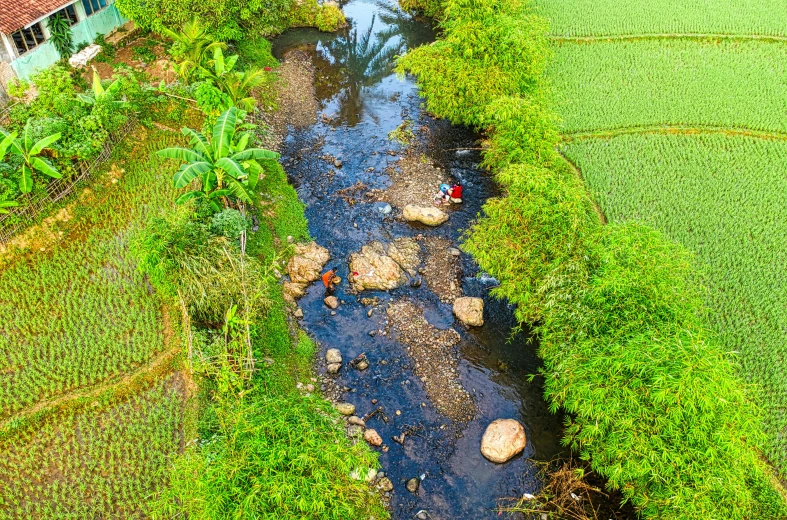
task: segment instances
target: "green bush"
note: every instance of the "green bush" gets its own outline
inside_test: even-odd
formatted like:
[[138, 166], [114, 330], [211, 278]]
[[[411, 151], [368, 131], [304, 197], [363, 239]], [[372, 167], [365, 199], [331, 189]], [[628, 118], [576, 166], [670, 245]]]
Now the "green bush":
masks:
[[485, 129], [489, 135], [485, 161], [506, 191], [506, 197], [489, 200], [463, 245], [484, 269], [501, 281], [494, 293], [516, 304], [520, 321], [538, 321], [546, 396], [553, 410], [564, 409], [568, 414], [564, 440], [646, 517], [692, 519], [767, 519], [787, 517], [787, 507], [771, 470], [760, 458], [760, 415], [746, 386], [734, 375], [732, 354], [723, 351], [706, 329], [697, 276], [688, 253], [656, 231], [639, 224], [604, 226], [577, 172], [553, 151], [558, 139], [555, 120], [545, 106], [541, 75], [549, 55], [545, 42], [546, 26], [523, 3], [500, 0], [445, 0], [444, 39], [433, 45], [417, 49], [400, 60], [399, 68], [416, 74], [430, 110], [453, 121]]
[[212, 216], [210, 227], [211, 232], [217, 235], [225, 237], [234, 242], [238, 241], [241, 233], [249, 228], [249, 221], [238, 210], [230, 208], [226, 208]]

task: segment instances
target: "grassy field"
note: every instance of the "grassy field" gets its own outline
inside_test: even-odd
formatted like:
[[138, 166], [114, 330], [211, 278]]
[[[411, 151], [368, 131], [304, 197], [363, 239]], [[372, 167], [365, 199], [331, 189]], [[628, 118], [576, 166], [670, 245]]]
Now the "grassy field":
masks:
[[787, 413], [787, 366], [783, 363], [787, 353], [787, 285], [784, 278], [787, 253], [787, 150], [785, 138], [787, 42], [776, 40], [710, 40], [687, 35], [714, 33], [758, 36], [783, 35], [787, 10], [779, 1], [763, 0], [735, 3], [716, 1], [711, 9], [705, 3], [640, 0], [623, 4], [577, 0], [538, 0], [539, 11], [551, 19], [553, 35], [596, 36], [683, 33], [682, 37], [577, 41], [553, 40], [555, 57], [547, 72], [565, 140], [560, 151], [578, 167], [593, 197], [611, 223], [638, 221], [653, 226], [694, 252], [704, 273], [708, 321], [725, 350], [736, 352], [741, 376], [758, 387], [765, 412], [766, 454], [784, 476], [787, 471]]
[[539, 13], [551, 21], [551, 34], [558, 36], [606, 36], [672, 34], [707, 34], [787, 36], [787, 12], [780, 2], [772, 0], [641, 0], [622, 2], [611, 0], [535, 0]]
[[669, 39], [659, 40], [596, 42], [581, 44], [562, 42], [556, 45], [555, 55], [547, 71], [555, 92], [553, 106], [562, 118], [561, 130], [568, 133], [659, 125], [676, 125], [739, 128], [769, 132], [787, 133], [787, 81], [787, 42], [780, 44], [758, 41], [734, 42]]

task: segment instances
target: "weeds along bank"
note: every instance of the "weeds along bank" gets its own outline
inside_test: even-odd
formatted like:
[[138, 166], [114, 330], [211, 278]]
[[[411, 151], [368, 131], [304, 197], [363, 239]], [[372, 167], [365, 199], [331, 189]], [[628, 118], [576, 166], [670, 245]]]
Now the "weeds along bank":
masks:
[[449, 0], [443, 3], [442, 40], [408, 53], [399, 63], [400, 70], [415, 73], [430, 111], [458, 123], [486, 130], [488, 139], [485, 161], [506, 191], [506, 197], [487, 202], [482, 216], [469, 233], [464, 246], [487, 271], [502, 282], [495, 293], [517, 305], [520, 320], [538, 323], [546, 396], [554, 408], [569, 412], [565, 440], [648, 518], [782, 518], [787, 512], [775, 478], [759, 453], [766, 439], [760, 429], [761, 414], [734, 371], [733, 358], [705, 324], [704, 290], [697, 282], [695, 260], [687, 250], [652, 228], [635, 222], [604, 223], [579, 174], [556, 152], [560, 128], [551, 111], [543, 77], [552, 54], [545, 21], [525, 2]]
[[[41, 75], [38, 100], [16, 106], [8, 130], [20, 144], [5, 155], [1, 174], [14, 200], [24, 204], [25, 174], [32, 178], [31, 192], [46, 189], [49, 166], [65, 177], [74, 158], [58, 146], [79, 141], [67, 117], [89, 117], [102, 130], [99, 108], [139, 120], [139, 126], [118, 146], [90, 184], [83, 184], [2, 251], [3, 320], [0, 324], [0, 396], [0, 450], [0, 518], [169, 518], [182, 515], [198, 518], [387, 518], [387, 513], [364, 479], [355, 478], [377, 466], [376, 456], [363, 444], [350, 445], [334, 410], [319, 395], [300, 392], [295, 383], [310, 379], [314, 347], [308, 336], [290, 326], [276, 273], [290, 253], [290, 240], [308, 240], [303, 208], [276, 159], [278, 155], [255, 145], [266, 130], [245, 122], [258, 97], [270, 102], [275, 66], [267, 41], [236, 46], [247, 51], [242, 58], [208, 36], [202, 25], [191, 24], [192, 32], [176, 31], [179, 82], [152, 87], [147, 77], [111, 61], [122, 79], [90, 82], [59, 67]], [[63, 125], [58, 140], [47, 133], [53, 124]]]

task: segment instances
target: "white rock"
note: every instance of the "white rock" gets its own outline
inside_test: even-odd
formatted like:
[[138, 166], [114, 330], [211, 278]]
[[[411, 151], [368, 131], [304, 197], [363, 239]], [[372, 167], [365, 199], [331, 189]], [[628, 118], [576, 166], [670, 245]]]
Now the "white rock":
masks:
[[503, 463], [507, 461], [524, 450], [526, 443], [526, 437], [524, 428], [519, 421], [512, 419], [497, 419], [488, 426], [483, 436], [481, 443], [481, 453], [489, 460], [496, 463]]
[[441, 210], [435, 207], [421, 207], [413, 205], [408, 205], [404, 207], [403, 214], [404, 219], [411, 222], [417, 221], [430, 226], [437, 226], [448, 220], [448, 215]]
[[341, 363], [343, 359], [340, 350], [335, 348], [327, 350], [325, 358], [327, 363]]
[[471, 297], [460, 297], [455, 300], [453, 307], [453, 312], [457, 317], [461, 321], [465, 324], [471, 326], [482, 326], [484, 323], [483, 315], [484, 305], [483, 299]]

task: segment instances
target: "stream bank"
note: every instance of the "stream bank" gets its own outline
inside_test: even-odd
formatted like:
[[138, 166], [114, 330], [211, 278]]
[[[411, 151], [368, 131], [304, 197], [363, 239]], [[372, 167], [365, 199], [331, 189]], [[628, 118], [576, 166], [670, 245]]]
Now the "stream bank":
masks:
[[[344, 7], [350, 26], [338, 35], [308, 30], [288, 31], [274, 42], [274, 53], [285, 62], [283, 75], [292, 84], [279, 128], [283, 164], [306, 207], [310, 235], [328, 251], [342, 281], [336, 288], [338, 306], [334, 311], [323, 303], [326, 291], [320, 282], [309, 285], [298, 302], [301, 327], [320, 344], [319, 365], [323, 395], [334, 400], [349, 402], [381, 437], [380, 462], [394, 489], [386, 492], [393, 518], [412, 518], [423, 512], [433, 519], [494, 518], [500, 499], [538, 492], [537, 467], [527, 459], [548, 460], [560, 454], [561, 417], [549, 414], [538, 378], [528, 383], [528, 376], [537, 372], [540, 363], [527, 331], [511, 336], [516, 323], [511, 306], [488, 296], [497, 281], [480, 272], [470, 257], [455, 249], [485, 200], [499, 193], [491, 176], [479, 168], [480, 157], [474, 133], [434, 119], [422, 111], [416, 86], [410, 78], [397, 78], [390, 70], [395, 55], [435, 38], [428, 24], [399, 11], [392, 2], [354, 0]], [[406, 239], [416, 258], [402, 286], [389, 291], [352, 289], [349, 258], [367, 246], [387, 248]], [[505, 464], [493, 464], [480, 455], [480, 442], [486, 426], [497, 418], [517, 418], [525, 427], [528, 442], [523, 453]], [[406, 222], [400, 217], [406, 203], [429, 207], [440, 183], [457, 179], [464, 185], [464, 204], [441, 208], [450, 214], [447, 222], [435, 228]], [[460, 295], [484, 298], [485, 325], [467, 328], [454, 319], [451, 303]], [[342, 353], [343, 365], [337, 374], [326, 374], [325, 353], [334, 347]], [[364, 353], [370, 366], [361, 371], [348, 363]], [[405, 484], [415, 477], [421, 482], [414, 493]]]

